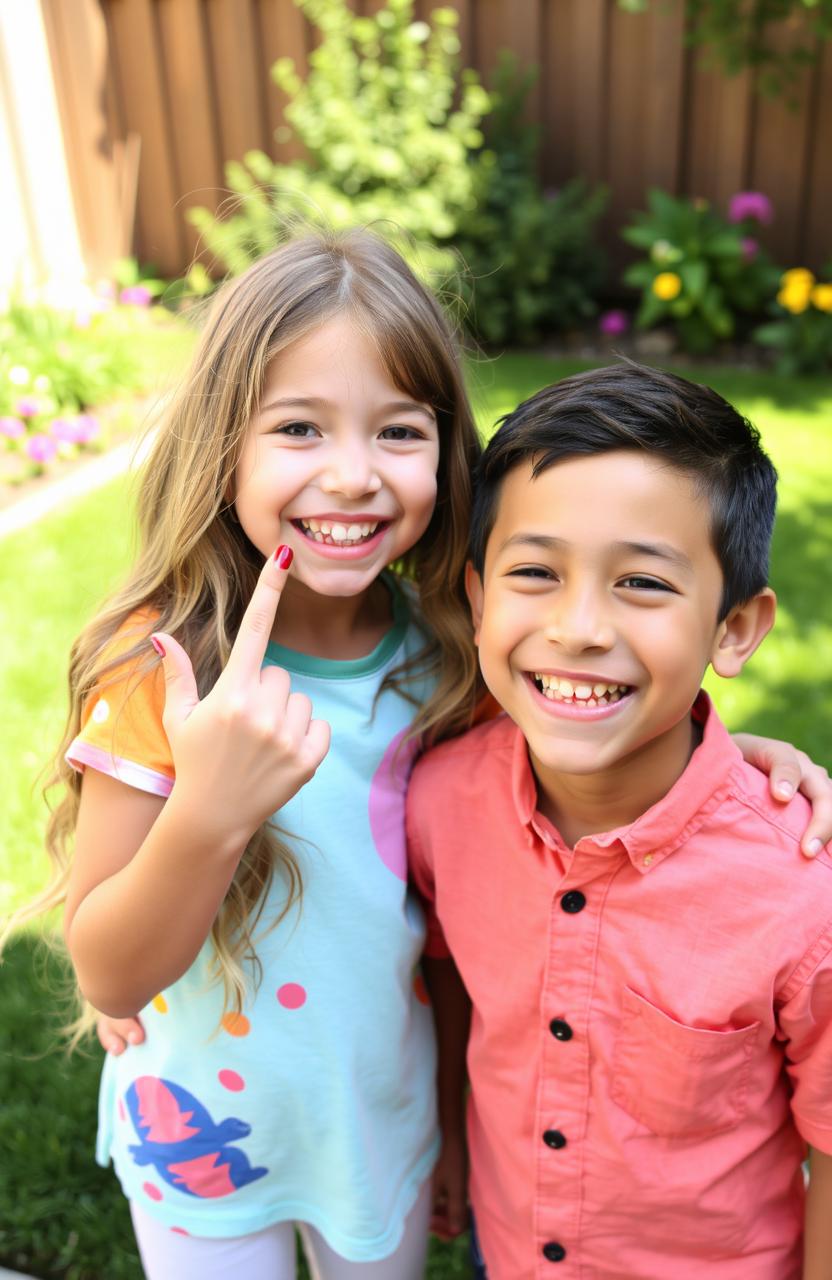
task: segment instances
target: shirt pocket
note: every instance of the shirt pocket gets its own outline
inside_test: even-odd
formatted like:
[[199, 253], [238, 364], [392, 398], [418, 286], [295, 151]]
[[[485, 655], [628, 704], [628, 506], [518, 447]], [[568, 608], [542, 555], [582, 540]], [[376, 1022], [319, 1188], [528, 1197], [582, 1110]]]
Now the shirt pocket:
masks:
[[695, 1028], [679, 1023], [630, 989], [625, 987], [622, 1016], [614, 1048], [612, 1098], [627, 1113], [660, 1137], [703, 1136], [732, 1128], [744, 1117], [748, 1106], [748, 1088], [753, 1054], [761, 1023], [755, 1022], [742, 1028], [720, 1031]]

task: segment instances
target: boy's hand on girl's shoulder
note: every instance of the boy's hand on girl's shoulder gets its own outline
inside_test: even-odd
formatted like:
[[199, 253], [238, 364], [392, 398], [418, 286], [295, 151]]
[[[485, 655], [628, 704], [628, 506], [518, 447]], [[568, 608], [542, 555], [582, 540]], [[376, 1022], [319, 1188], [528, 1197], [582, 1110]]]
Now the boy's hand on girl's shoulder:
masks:
[[430, 1229], [440, 1240], [449, 1241], [460, 1235], [468, 1226], [467, 1190], [467, 1176], [468, 1172], [467, 1151], [464, 1135], [444, 1139], [439, 1158], [433, 1174], [432, 1183], [433, 1204]]
[[773, 797], [784, 804], [789, 802], [799, 790], [813, 806], [811, 819], [801, 839], [801, 850], [808, 857], [815, 857], [832, 838], [832, 782], [826, 769], [812, 761], [807, 754], [784, 742], [746, 733], [737, 733], [732, 736], [747, 762], [769, 776], [769, 786]]
[[143, 1043], [145, 1039], [145, 1032], [140, 1017], [135, 1017], [119, 1019], [100, 1015], [96, 1024], [96, 1032], [100, 1043], [105, 1051], [115, 1056], [120, 1056], [128, 1047]]

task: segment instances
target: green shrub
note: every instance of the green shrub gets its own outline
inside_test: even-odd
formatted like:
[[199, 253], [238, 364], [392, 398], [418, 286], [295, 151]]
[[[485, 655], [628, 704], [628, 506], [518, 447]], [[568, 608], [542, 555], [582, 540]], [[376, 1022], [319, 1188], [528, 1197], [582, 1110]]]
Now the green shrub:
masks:
[[455, 258], [448, 245], [475, 199], [475, 168], [468, 161], [483, 143], [480, 124], [490, 102], [474, 71], [463, 71], [457, 98], [457, 13], [444, 7], [432, 12], [430, 23], [413, 20], [413, 0], [391, 0], [372, 17], [356, 17], [342, 0], [295, 0], [319, 32], [320, 40], [310, 56], [309, 75], [302, 81], [290, 59], [279, 59], [272, 74], [289, 99], [285, 114], [290, 127], [278, 132], [281, 139], [293, 134], [305, 147], [306, 159], [290, 164], [276, 163], [261, 151], [248, 152], [243, 162], [227, 165], [227, 179], [239, 205], [227, 218], [217, 218], [208, 209], [192, 209], [188, 215], [216, 259], [235, 274], [275, 244], [287, 227], [299, 220], [335, 227], [376, 224], [424, 274], [447, 278], [455, 272]]
[[604, 258], [593, 237], [607, 197], [601, 188], [590, 189], [582, 179], [573, 180], [555, 192], [542, 192], [537, 170], [539, 133], [524, 122], [525, 99], [535, 77], [534, 71], [519, 74], [513, 56], [504, 53], [496, 73], [492, 112], [487, 125], [488, 145], [475, 160], [475, 206], [463, 219], [455, 242], [467, 269], [460, 284], [468, 303], [468, 325], [483, 342], [521, 344], [536, 341], [542, 334], [580, 323], [596, 313], [595, 298], [604, 277]]
[[789, 375], [797, 373], [820, 373], [832, 368], [832, 282], [832, 263], [825, 271], [827, 282], [818, 282], [813, 274], [805, 268], [794, 268], [783, 274], [776, 300], [770, 308], [776, 319], [754, 330], [754, 340], [779, 352], [775, 365], [778, 373]]
[[639, 328], [651, 328], [659, 324], [671, 324], [685, 349], [696, 353], [710, 350], [718, 341], [733, 337], [742, 318], [758, 315], [776, 287], [777, 271], [757, 244], [749, 254], [747, 228], [742, 222], [731, 224], [705, 201], [674, 197], [654, 189], [648, 195], [648, 211], [635, 214], [634, 221], [621, 232], [625, 240], [646, 252], [646, 257], [632, 265], [624, 274], [625, 282], [642, 289], [642, 298], [636, 321]]

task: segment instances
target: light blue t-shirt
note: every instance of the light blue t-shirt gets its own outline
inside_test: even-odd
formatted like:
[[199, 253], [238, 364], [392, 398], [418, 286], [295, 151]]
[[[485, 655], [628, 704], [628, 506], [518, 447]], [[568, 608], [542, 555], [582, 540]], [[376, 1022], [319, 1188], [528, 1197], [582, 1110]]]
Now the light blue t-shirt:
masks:
[[[404, 831], [404, 795], [411, 751], [396, 749], [414, 715], [414, 706], [393, 689], [376, 696], [386, 674], [424, 646], [424, 636], [409, 617], [405, 599], [395, 587], [393, 627], [371, 655], [351, 662], [313, 659], [270, 644], [266, 660], [290, 671], [293, 688], [310, 696], [315, 715], [332, 724], [332, 747], [313, 779], [279, 812], [279, 826], [291, 839], [303, 881], [302, 904], [256, 942], [263, 978], [242, 1012], [220, 1024], [223, 995], [208, 973], [212, 951], [208, 943], [190, 970], [142, 1011], [147, 1042], [105, 1063], [101, 1090], [97, 1158], [103, 1165], [112, 1159], [126, 1195], [168, 1225], [201, 1236], [222, 1237], [252, 1233], [283, 1219], [314, 1225], [334, 1250], [351, 1261], [376, 1260], [394, 1252], [419, 1189], [432, 1170], [438, 1151], [433, 1023], [416, 970], [425, 934], [422, 913], [407, 891]], [[282, 880], [270, 890], [262, 920], [273, 921], [286, 897]], [[429, 693], [425, 681], [407, 685], [420, 702]]]

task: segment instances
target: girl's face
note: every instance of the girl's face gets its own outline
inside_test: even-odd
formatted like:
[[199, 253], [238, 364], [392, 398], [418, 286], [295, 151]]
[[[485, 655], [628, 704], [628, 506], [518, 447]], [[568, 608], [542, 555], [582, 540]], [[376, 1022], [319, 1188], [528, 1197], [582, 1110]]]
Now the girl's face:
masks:
[[413, 547], [429, 524], [436, 499], [440, 436], [431, 406], [415, 402], [394, 384], [375, 347], [347, 316], [340, 316], [287, 347], [270, 364], [260, 408], [251, 422], [235, 474], [235, 508], [245, 534], [265, 557], [281, 542], [294, 548], [293, 577], [322, 596], [356, 596], [368, 588], [383, 568]]

